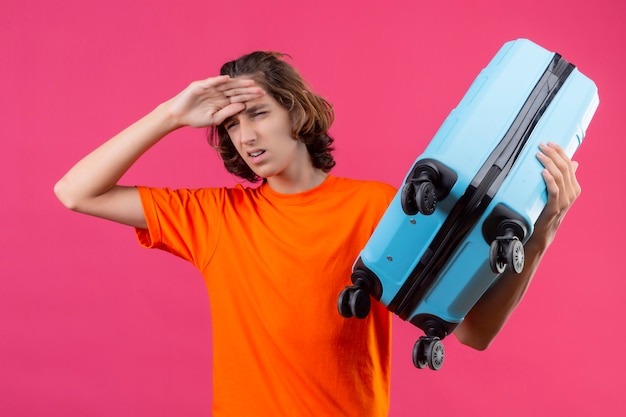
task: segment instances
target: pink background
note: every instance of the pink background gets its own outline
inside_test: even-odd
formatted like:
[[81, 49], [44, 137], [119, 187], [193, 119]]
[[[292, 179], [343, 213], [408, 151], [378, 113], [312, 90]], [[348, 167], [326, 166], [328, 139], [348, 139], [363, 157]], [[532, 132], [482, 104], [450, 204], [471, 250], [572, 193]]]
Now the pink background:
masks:
[[[203, 416], [209, 413], [211, 399], [209, 309], [204, 285], [194, 267], [168, 254], [139, 248], [130, 229], [66, 211], [53, 197], [53, 184], [80, 157], [195, 79], [215, 74], [221, 63], [257, 48], [288, 52], [315, 89], [336, 105], [337, 175], [376, 179], [398, 186], [405, 172], [480, 70], [505, 41], [525, 36], [563, 55], [599, 84], [601, 104], [577, 157], [583, 194], [568, 216], [523, 303], [488, 352], [476, 352], [462, 346], [453, 338], [446, 339], [447, 359], [441, 372], [415, 370], [409, 355], [419, 331], [407, 323], [395, 321], [391, 415], [488, 416], [617, 416], [626, 413], [623, 316], [625, 312], [624, 173], [625, 142], [623, 135], [625, 81], [626, 6], [620, 0], [486, 1], [270, 1], [27, 1], [0, 3], [0, 113], [2, 121], [0, 232], [0, 416]], [[177, 187], [228, 185], [234, 183], [205, 142], [203, 132], [187, 128], [160, 143], [127, 174], [125, 183]]]

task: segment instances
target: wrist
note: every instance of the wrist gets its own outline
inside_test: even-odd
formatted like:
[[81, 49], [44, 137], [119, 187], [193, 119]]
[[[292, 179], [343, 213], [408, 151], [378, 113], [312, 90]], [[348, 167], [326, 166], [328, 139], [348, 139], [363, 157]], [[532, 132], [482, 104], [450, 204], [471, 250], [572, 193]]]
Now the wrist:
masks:
[[169, 133], [182, 127], [185, 125], [174, 111], [172, 111], [172, 106], [170, 100], [169, 100], [158, 105], [152, 112], [152, 116], [156, 119], [163, 130], [165, 134]]
[[545, 252], [552, 242], [554, 238], [553, 234], [548, 234], [540, 231], [536, 230], [531, 236], [524, 246], [525, 252], [528, 254], [532, 253], [541, 256]]

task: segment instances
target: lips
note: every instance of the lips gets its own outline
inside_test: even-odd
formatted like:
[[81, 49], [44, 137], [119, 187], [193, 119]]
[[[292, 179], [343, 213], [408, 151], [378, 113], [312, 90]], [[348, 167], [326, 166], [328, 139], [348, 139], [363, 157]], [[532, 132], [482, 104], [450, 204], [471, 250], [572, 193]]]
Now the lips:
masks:
[[248, 161], [252, 164], [257, 164], [261, 163], [264, 159], [264, 154], [265, 156], [266, 151], [262, 149], [255, 149], [247, 152], [248, 157]]
[[248, 152], [248, 156], [252, 157], [250, 158], [255, 158], [261, 155], [266, 152], [263, 150], [253, 150], [255, 151]]

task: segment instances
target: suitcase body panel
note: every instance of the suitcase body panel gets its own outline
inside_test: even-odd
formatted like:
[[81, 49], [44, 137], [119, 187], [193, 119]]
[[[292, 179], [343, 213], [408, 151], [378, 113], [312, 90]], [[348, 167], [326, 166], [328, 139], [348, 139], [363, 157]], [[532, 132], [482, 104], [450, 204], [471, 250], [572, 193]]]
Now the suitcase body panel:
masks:
[[[439, 248], [449, 243], [448, 237], [441, 239], [441, 229], [447, 227], [453, 214], [460, 218], [469, 213], [467, 208], [459, 217], [459, 202], [481, 186], [478, 182], [483, 180], [480, 173], [489, 165], [494, 151], [512, 130], [531, 95], [535, 93], [555, 59], [555, 54], [525, 39], [519, 39], [505, 44], [474, 81], [456, 108], [451, 112], [424, 151], [416, 160], [403, 182], [407, 183], [419, 165], [428, 160], [436, 161], [454, 172], [454, 181], [447, 193], [437, 204], [433, 214], [408, 214], [403, 206], [403, 191], [399, 190], [354, 265], [353, 271], [365, 270], [379, 281], [376, 286], [368, 285], [370, 294], [404, 319], [429, 332], [425, 323], [433, 323], [433, 318], [441, 324], [440, 338], [452, 332], [482, 295], [499, 277], [490, 264], [489, 224], [504, 210], [513, 213], [518, 222], [524, 226], [524, 243], [532, 234], [534, 224], [547, 202], [547, 193], [541, 173], [543, 167], [536, 156], [540, 143], [554, 142], [562, 146], [571, 157], [580, 144], [599, 102], [595, 84], [570, 64], [571, 69], [549, 101], [536, 117], [538, 121], [529, 128], [524, 144], [504, 180], [500, 183], [480, 216], [447, 256], [440, 270], [434, 269], [425, 281], [417, 272], [439, 255]], [[454, 225], [451, 235], [457, 230]]]
[[449, 323], [460, 323], [471, 308], [499, 276], [490, 270], [488, 256], [490, 243], [484, 239], [481, 227], [497, 205], [502, 204], [522, 216], [529, 227], [529, 232], [524, 242], [531, 236], [534, 224], [547, 202], [547, 192], [541, 173], [543, 166], [536, 157], [540, 143], [555, 142], [562, 146], [570, 158], [584, 139], [585, 131], [598, 104], [597, 91], [594, 84], [576, 69], [563, 86], [552, 104], [544, 114], [527, 143], [527, 149], [518, 160], [496, 194], [490, 205], [454, 257], [449, 261], [446, 269], [442, 272], [437, 285], [432, 288], [423, 301], [413, 313], [409, 320], [420, 314], [436, 315]]

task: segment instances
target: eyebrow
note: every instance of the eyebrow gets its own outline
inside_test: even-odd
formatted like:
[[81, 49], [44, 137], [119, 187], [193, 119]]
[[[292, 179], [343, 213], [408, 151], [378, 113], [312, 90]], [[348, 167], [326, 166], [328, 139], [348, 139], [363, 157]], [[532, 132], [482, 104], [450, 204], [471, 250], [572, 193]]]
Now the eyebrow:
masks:
[[[248, 116], [260, 110], [263, 110], [270, 106], [266, 103], [259, 103], [247, 108], [240, 113], [242, 113], [246, 114]], [[228, 118], [222, 122], [223, 126], [227, 124], [231, 121], [233, 120], [236, 115], [235, 115]]]
[[269, 106], [268, 104], [264, 103], [259, 103], [247, 108], [242, 112], [246, 114], [247, 115], [249, 115], [254, 113], [260, 110], [264, 109]]

